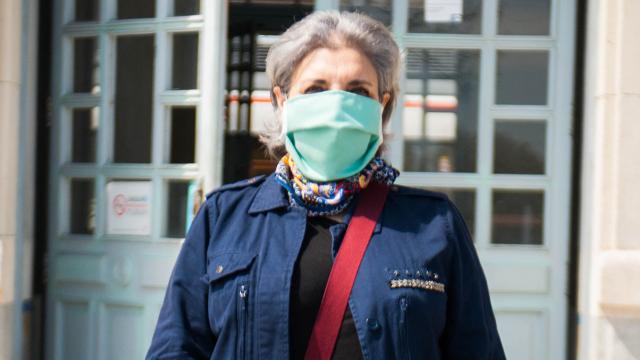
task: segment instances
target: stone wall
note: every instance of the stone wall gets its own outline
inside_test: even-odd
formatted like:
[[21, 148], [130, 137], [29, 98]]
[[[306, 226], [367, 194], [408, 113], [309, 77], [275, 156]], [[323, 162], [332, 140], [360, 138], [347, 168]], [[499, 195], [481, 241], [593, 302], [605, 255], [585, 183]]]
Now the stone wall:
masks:
[[0, 205], [0, 299], [0, 335], [0, 359], [10, 359], [12, 351], [13, 338], [7, 334], [12, 334], [14, 294], [14, 251], [16, 228], [16, 195], [17, 189], [18, 129], [20, 85], [20, 26], [21, 4], [19, 0], [1, 0], [0, 5]]
[[579, 359], [640, 359], [640, 102], [640, 0], [590, 0], [588, 4], [584, 106], [585, 106], [580, 247], [579, 315]]
[[[35, 120], [36, 108], [35, 103], [37, 68], [37, 42], [38, 0], [0, 0], [0, 359], [28, 358], [27, 344], [30, 337], [30, 314], [23, 312], [22, 302], [32, 296], [33, 220], [35, 157], [36, 146], [35, 135]], [[20, 328], [13, 328], [16, 310], [21, 312]], [[24, 4], [28, 21], [25, 32], [22, 25]], [[19, 177], [19, 163], [22, 159], [24, 172]], [[24, 96], [25, 111], [21, 113], [21, 96]], [[13, 347], [17, 340], [24, 344], [18, 348]], [[21, 54], [23, 43], [26, 54]]]

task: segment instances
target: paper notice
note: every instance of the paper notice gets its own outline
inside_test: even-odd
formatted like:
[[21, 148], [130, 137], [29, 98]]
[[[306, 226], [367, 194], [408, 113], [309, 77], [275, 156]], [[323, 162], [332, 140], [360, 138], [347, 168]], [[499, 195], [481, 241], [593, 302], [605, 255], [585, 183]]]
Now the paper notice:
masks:
[[151, 197], [152, 187], [150, 181], [112, 181], [107, 184], [107, 234], [146, 235], [150, 235], [151, 215]]
[[458, 23], [462, 21], [463, 7], [463, 0], [425, 0], [424, 12], [425, 14], [425, 21], [428, 23]]

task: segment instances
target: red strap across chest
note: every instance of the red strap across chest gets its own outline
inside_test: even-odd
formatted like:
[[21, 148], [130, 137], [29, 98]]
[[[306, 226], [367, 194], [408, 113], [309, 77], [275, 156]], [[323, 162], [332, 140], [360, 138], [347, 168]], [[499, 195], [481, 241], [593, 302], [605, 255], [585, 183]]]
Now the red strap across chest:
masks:
[[305, 355], [305, 360], [327, 360], [331, 358], [342, 322], [350, 294], [358, 269], [374, 230], [377, 220], [381, 213], [389, 190], [389, 186], [371, 182], [362, 192], [353, 216], [352, 216], [343, 240], [331, 269], [329, 276]]

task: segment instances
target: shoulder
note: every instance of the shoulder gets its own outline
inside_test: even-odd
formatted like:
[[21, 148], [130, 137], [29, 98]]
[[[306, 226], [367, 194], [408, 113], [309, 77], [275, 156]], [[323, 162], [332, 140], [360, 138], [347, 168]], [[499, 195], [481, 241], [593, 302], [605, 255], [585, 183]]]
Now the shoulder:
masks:
[[407, 206], [427, 206], [431, 208], [437, 208], [441, 210], [448, 211], [451, 204], [451, 202], [445, 193], [418, 188], [400, 185], [392, 185], [390, 188], [390, 195]]
[[393, 185], [397, 188], [396, 193], [403, 196], [415, 199], [428, 199], [429, 201], [422, 200], [416, 203], [415, 208], [423, 206], [422, 211], [428, 213], [429, 209], [435, 212], [434, 216], [441, 216], [445, 225], [446, 231], [451, 238], [458, 239], [462, 238], [466, 241], [471, 241], [471, 236], [465, 221], [460, 211], [454, 203], [449, 198], [445, 193], [410, 187]]
[[239, 192], [249, 190], [252, 188], [256, 188], [264, 181], [267, 176], [265, 175], [259, 175], [254, 177], [230, 183], [225, 184], [213, 190], [206, 194], [206, 198], [207, 200], [213, 197], [222, 193], [235, 192]]
[[389, 188], [391, 192], [397, 194], [398, 196], [409, 197], [425, 198], [430, 199], [436, 201], [441, 201], [448, 202], [449, 200], [446, 194], [440, 192], [432, 191], [424, 189], [400, 185], [393, 185]]
[[266, 179], [268, 175], [259, 175], [254, 177], [238, 181], [225, 184], [207, 193], [205, 203], [212, 213], [216, 214], [228, 208], [236, 208], [240, 206], [248, 207], [260, 186]]
[[425, 221], [430, 221], [435, 218], [439, 218], [447, 232], [451, 232], [458, 222], [462, 220], [462, 216], [457, 208], [447, 195], [444, 193], [425, 189], [399, 185], [391, 185], [389, 196], [394, 198], [395, 202], [404, 209], [408, 209]]

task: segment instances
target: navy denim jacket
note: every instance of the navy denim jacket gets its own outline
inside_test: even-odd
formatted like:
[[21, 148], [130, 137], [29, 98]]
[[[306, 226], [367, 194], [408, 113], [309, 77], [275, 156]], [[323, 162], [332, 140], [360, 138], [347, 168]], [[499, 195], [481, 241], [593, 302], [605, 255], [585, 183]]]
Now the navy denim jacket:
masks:
[[[147, 359], [289, 359], [289, 305], [291, 277], [304, 235], [307, 217], [304, 209], [289, 207], [286, 193], [271, 174], [223, 186], [209, 194], [189, 230], [170, 279]], [[442, 194], [400, 186], [392, 186], [383, 211], [361, 264], [350, 296], [349, 305], [365, 359], [505, 359], [491, 306], [486, 281], [469, 234], [459, 213], [452, 203]], [[333, 257], [337, 252], [347, 224], [337, 224], [330, 228], [333, 238]], [[356, 206], [350, 206], [346, 221]]]

